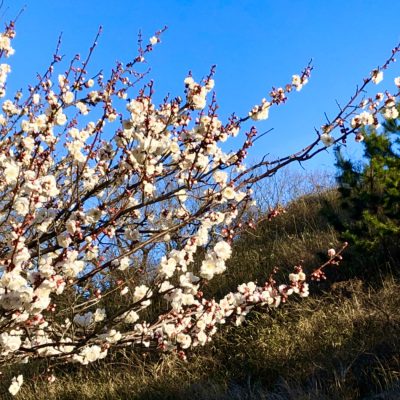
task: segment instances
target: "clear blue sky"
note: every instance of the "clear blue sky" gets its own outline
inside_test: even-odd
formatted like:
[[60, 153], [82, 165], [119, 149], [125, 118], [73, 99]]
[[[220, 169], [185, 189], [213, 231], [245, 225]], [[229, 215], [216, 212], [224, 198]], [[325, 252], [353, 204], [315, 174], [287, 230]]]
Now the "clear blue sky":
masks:
[[[222, 118], [234, 111], [242, 115], [269, 93], [270, 87], [284, 85], [312, 59], [315, 69], [309, 84], [299, 93], [294, 93], [287, 104], [271, 111], [269, 119], [258, 126], [260, 131], [274, 128], [273, 132], [263, 139], [253, 151], [250, 159], [256, 159], [265, 153], [284, 155], [297, 150], [314, 139], [314, 128], [325, 123], [324, 112], [333, 117], [337, 110], [334, 99], [344, 103], [353, 92], [356, 84], [376, 66], [385, 60], [392, 48], [400, 39], [400, 1], [363, 0], [274, 0], [224, 1], [220, 0], [170, 1], [115, 0], [63, 0], [4, 0], [2, 21], [12, 18], [26, 4], [26, 9], [17, 23], [16, 54], [10, 61], [13, 69], [10, 79], [13, 89], [34, 82], [35, 72], [43, 71], [51, 58], [59, 33], [63, 32], [63, 52], [69, 59], [76, 53], [85, 54], [100, 24], [104, 29], [92, 65], [92, 71], [111, 68], [115, 60], [125, 61], [135, 54], [137, 35], [140, 28], [146, 39], [165, 24], [169, 28], [149, 58], [158, 99], [167, 93], [182, 95], [183, 80], [190, 69], [198, 80], [207, 74], [211, 65], [217, 64], [216, 87]], [[331, 150], [304, 165], [307, 169], [332, 168], [333, 159]], [[385, 88], [393, 89], [393, 78], [400, 75], [400, 64], [394, 64], [385, 81], [373, 89], [381, 91]], [[357, 153], [355, 145], [349, 147], [349, 153]]]

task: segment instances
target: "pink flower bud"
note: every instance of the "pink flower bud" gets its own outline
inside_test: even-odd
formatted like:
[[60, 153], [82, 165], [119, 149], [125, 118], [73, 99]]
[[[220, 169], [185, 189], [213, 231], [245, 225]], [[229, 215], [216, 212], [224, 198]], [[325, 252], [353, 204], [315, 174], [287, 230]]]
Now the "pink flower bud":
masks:
[[328, 255], [331, 259], [332, 258], [336, 255], [336, 253], [335, 249], [332, 248], [328, 250]]

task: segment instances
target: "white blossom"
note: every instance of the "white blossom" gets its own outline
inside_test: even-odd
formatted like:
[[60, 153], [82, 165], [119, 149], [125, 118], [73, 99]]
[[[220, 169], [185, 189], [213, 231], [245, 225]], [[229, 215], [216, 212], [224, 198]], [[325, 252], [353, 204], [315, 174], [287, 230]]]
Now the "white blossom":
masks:
[[260, 106], [255, 106], [249, 113], [249, 115], [253, 120], [258, 121], [267, 119], [269, 115], [269, 109], [271, 105], [264, 97]]
[[9, 332], [11, 333], [5, 332], [1, 333], [0, 336], [0, 348], [1, 354], [6, 355], [13, 352], [17, 351], [20, 347], [22, 343], [21, 338], [21, 332], [18, 332], [13, 330]]
[[371, 73], [372, 79], [371, 77], [372, 81], [376, 84], [379, 84], [383, 79], [383, 71], [375, 70]]
[[219, 258], [223, 260], [228, 260], [226, 259], [230, 258], [232, 250], [230, 244], [229, 244], [225, 241], [220, 241], [215, 245], [213, 250]]
[[4, 175], [5, 179], [8, 185], [16, 182], [19, 174], [20, 169], [18, 165], [14, 162], [7, 162], [6, 164], [5, 162]]
[[142, 285], [135, 287], [134, 294], [133, 292], [134, 300], [135, 302], [141, 300], [145, 297], [150, 297], [152, 294], [151, 290], [145, 285]]
[[107, 350], [102, 350], [100, 346], [96, 345], [92, 345], [92, 346], [85, 347], [79, 354], [74, 357], [74, 359], [84, 365], [86, 365], [92, 362], [94, 362], [100, 359], [103, 359], [107, 354]]
[[18, 197], [20, 198], [17, 198], [14, 204], [14, 209], [19, 215], [24, 216], [29, 212], [29, 201], [27, 198], [23, 197]]
[[23, 383], [23, 376], [21, 375], [16, 376], [18, 377], [13, 377], [12, 382], [8, 390], [11, 394], [11, 395], [15, 396], [19, 391]]
[[328, 147], [334, 144], [335, 139], [328, 133], [323, 133], [320, 137], [321, 140], [324, 145], [324, 146]]

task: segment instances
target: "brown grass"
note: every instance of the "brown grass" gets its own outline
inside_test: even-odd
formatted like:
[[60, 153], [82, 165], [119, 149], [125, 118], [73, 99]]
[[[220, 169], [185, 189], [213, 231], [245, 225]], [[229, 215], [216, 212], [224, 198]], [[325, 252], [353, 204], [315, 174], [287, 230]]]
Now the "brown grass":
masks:
[[170, 354], [157, 362], [134, 354], [121, 354], [111, 362], [94, 365], [87, 368], [58, 369], [56, 382], [48, 386], [43, 376], [37, 376], [34, 380], [25, 384], [17, 398], [26, 400], [81, 399], [275, 399], [358, 399], [384, 392], [387, 399], [391, 390], [400, 399], [400, 346], [399, 283], [392, 279], [386, 279], [380, 289], [367, 289], [358, 281], [348, 284], [345, 288], [337, 287], [333, 293], [299, 302], [294, 302], [271, 312], [258, 312], [241, 328], [230, 328], [222, 329], [213, 345], [195, 352], [186, 364]]
[[[294, 300], [276, 310], [260, 310], [252, 314], [246, 324], [241, 328], [226, 327], [219, 332], [211, 345], [191, 353], [188, 362], [182, 362], [173, 355], [166, 355], [159, 359], [130, 352], [116, 354], [110, 359], [87, 366], [58, 366], [55, 371], [57, 379], [52, 385], [47, 384], [44, 364], [35, 363], [17, 367], [23, 371], [26, 381], [16, 398], [25, 400], [148, 399], [250, 399], [280, 400], [291, 399], [400, 399], [400, 313], [399, 281], [392, 276], [384, 279], [372, 289], [359, 279], [335, 284], [328, 292], [321, 294], [322, 286], [314, 287], [312, 292], [320, 295], [299, 301]], [[287, 213], [270, 222], [264, 221], [256, 231], [244, 234], [238, 242], [226, 276], [210, 284], [206, 291], [217, 296], [234, 289], [238, 282], [265, 279], [274, 266], [281, 266], [284, 273], [301, 259], [307, 267], [316, 266], [325, 259], [326, 249], [338, 241], [338, 236], [320, 211], [327, 200], [335, 206], [336, 193], [332, 191], [314, 196], [305, 196], [290, 205]], [[10, 399], [7, 390], [10, 378], [17, 373], [17, 368], [5, 372], [0, 385], [0, 399]]]

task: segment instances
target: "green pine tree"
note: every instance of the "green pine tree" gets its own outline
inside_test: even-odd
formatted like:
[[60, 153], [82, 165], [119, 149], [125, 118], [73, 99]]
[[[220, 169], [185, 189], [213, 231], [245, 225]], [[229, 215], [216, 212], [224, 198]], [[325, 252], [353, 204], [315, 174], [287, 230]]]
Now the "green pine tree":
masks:
[[[363, 129], [364, 162], [356, 164], [344, 158], [339, 148], [336, 149], [336, 156], [338, 171], [337, 179], [341, 196], [340, 201], [344, 216], [341, 221], [344, 239], [350, 242], [358, 256], [373, 258], [381, 265], [385, 263], [396, 264], [400, 261], [400, 116], [395, 119], [388, 119], [379, 130], [370, 127]], [[400, 110], [399, 104], [396, 109]]]

